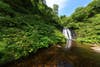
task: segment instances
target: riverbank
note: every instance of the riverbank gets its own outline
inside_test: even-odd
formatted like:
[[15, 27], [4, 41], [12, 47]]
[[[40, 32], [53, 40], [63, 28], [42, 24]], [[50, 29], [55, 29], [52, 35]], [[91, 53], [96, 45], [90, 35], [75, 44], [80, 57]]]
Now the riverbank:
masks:
[[86, 44], [88, 43], [81, 45], [81, 44], [77, 46], [79, 46], [84, 47], [92, 50], [93, 52], [100, 53], [100, 44]]

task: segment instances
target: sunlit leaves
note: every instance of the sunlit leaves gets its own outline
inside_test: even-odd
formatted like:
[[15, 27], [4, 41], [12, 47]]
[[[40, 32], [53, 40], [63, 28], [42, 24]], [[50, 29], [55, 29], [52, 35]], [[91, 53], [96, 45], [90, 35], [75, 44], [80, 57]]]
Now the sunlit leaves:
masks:
[[75, 30], [77, 34], [77, 41], [79, 41], [85, 43], [100, 43], [100, 36], [99, 38], [100, 34], [100, 3], [99, 5], [100, 1], [100, 0], [93, 0], [92, 2], [85, 7], [81, 7], [77, 8], [73, 14], [69, 17], [66, 17], [66, 16], [62, 18], [61, 19], [63, 23], [61, 24], [64, 26], [68, 28], [71, 28]]

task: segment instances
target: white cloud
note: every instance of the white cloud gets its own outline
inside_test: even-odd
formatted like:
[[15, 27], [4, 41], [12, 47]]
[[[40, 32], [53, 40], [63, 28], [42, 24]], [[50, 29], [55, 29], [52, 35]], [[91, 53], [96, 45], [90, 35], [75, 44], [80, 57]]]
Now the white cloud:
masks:
[[68, 0], [46, 0], [47, 5], [52, 8], [53, 6], [53, 4], [55, 4], [59, 5], [59, 10], [63, 9], [67, 3]]

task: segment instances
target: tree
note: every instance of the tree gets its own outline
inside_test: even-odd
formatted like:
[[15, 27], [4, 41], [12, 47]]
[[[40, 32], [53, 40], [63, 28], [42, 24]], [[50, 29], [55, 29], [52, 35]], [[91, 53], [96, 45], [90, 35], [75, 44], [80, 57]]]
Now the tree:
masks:
[[75, 22], [81, 21], [80, 22], [86, 19], [87, 17], [87, 9], [86, 11], [84, 7], [78, 7], [72, 15], [71, 18], [72, 16], [73, 20], [75, 20]]
[[43, 2], [46, 6], [46, 0], [43, 0]]
[[59, 6], [56, 4], [54, 4], [53, 7], [53, 11], [54, 11], [57, 16], [58, 14], [58, 10]]

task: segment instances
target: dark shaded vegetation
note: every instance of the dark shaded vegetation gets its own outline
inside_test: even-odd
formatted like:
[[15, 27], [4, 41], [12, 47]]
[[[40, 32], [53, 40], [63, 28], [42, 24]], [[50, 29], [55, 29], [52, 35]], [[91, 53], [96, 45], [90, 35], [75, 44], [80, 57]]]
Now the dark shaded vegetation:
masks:
[[2, 64], [8, 62], [12, 60], [15, 60], [20, 58], [24, 56], [28, 56], [30, 53], [34, 53], [40, 48], [48, 47], [50, 45], [54, 45], [60, 43], [58, 44], [62, 43], [61, 44], [65, 42], [65, 40], [62, 34], [61, 33], [62, 26], [59, 23], [60, 21], [58, 17], [53, 11], [51, 8], [47, 7], [47, 6], [44, 2], [44, 0], [0, 0], [0, 64]]
[[62, 20], [61, 24], [64, 26], [75, 30], [77, 34], [77, 41], [81, 42], [82, 43], [94, 43], [92, 44], [97, 43], [95, 44], [100, 43], [100, 0], [93, 0], [92, 2], [85, 7], [78, 7], [75, 11], [70, 17], [62, 16], [61, 19]]

